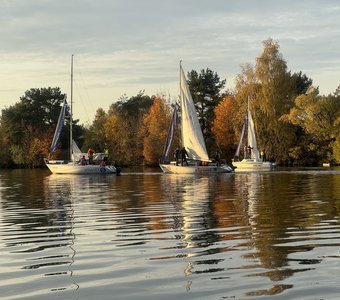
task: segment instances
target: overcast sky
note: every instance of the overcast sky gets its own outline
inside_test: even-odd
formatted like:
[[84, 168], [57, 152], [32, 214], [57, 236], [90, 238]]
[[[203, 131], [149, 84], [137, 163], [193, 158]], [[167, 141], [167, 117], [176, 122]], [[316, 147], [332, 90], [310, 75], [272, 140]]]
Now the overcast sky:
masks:
[[312, 79], [315, 86], [319, 86], [321, 94], [333, 93], [340, 84], [340, 0], [334, 0], [196, 0], [49, 0], [0, 0], [0, 110], [19, 101], [21, 97], [29, 88], [60, 87], [62, 91], [69, 94], [70, 86], [70, 55], [75, 54], [74, 73], [75, 85], [74, 102], [74, 115], [84, 123], [93, 120], [96, 109], [101, 106], [105, 110], [122, 95], [133, 96], [143, 89], [148, 96], [164, 93], [176, 100], [178, 93], [179, 60], [183, 61], [184, 71], [199, 70], [207, 67], [218, 73], [221, 79], [227, 79], [227, 88], [233, 89], [235, 76], [240, 73], [242, 63], [253, 63], [263, 50], [263, 41], [270, 37], [279, 43], [282, 54], [291, 72], [302, 72]]

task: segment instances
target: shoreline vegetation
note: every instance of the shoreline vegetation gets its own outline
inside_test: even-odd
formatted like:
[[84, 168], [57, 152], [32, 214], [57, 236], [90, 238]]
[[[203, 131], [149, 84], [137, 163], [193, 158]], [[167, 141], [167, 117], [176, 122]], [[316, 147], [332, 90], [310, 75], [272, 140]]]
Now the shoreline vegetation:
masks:
[[[279, 43], [269, 38], [263, 42], [263, 51], [255, 60], [254, 64], [246, 63], [241, 66], [241, 72], [236, 77], [234, 90], [224, 90], [226, 79], [221, 79], [217, 73], [207, 68], [198, 72], [194, 70], [187, 73], [187, 80], [196, 108], [208, 151], [211, 157], [219, 150], [223, 159], [230, 163], [234, 156], [242, 128], [248, 97], [250, 98], [250, 107], [256, 128], [259, 150], [265, 152], [267, 160], [274, 161], [280, 166], [321, 166], [325, 163], [339, 166], [340, 158], [340, 84], [333, 94], [320, 95], [318, 87], [313, 86], [313, 80], [301, 72], [292, 73], [279, 50]], [[102, 152], [106, 147], [109, 151], [109, 160], [121, 167], [134, 166], [157, 166], [162, 153], [168, 130], [175, 99], [162, 95], [147, 96], [143, 91], [129, 98], [125, 95], [113, 102], [107, 112], [98, 107], [93, 123], [87, 126], [79, 124], [79, 120], [73, 120], [73, 138], [85, 153], [90, 147], [96, 152]], [[0, 120], [0, 168], [39, 168], [44, 166], [44, 157], [63, 159], [68, 159], [68, 125], [65, 124], [57, 153], [51, 156], [49, 150], [63, 100], [66, 95], [57, 87], [28, 89], [16, 104], [2, 109]], [[175, 135], [174, 149], [180, 145], [180, 133], [178, 129]]]

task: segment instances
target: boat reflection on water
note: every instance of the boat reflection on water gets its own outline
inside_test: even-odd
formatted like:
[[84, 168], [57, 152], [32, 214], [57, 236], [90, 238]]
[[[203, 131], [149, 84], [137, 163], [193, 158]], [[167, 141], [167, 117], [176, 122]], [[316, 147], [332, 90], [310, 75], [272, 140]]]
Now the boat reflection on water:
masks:
[[[67, 281], [67, 279], [65, 286], [57, 288], [64, 290], [78, 290], [80, 286], [76, 281], [73, 275], [73, 265], [75, 261], [77, 253], [77, 248], [75, 242], [76, 238], [75, 225], [75, 214], [74, 205], [72, 197], [76, 186], [74, 181], [77, 177], [70, 175], [53, 175], [47, 176], [44, 181], [44, 185], [46, 188], [44, 191], [44, 198], [49, 201], [52, 207], [54, 207], [55, 216], [52, 219], [56, 226], [50, 226], [57, 228], [64, 233], [66, 242], [62, 247], [58, 246], [55, 252], [62, 252], [67, 261], [65, 268], [60, 274], [69, 275], [72, 283], [71, 287]], [[58, 275], [58, 273], [52, 273], [48, 275]]]
[[[285, 222], [282, 217], [275, 215], [281, 207], [277, 205], [273, 191], [269, 192], [270, 187], [266, 181], [266, 174], [253, 172], [246, 174], [238, 174], [235, 178], [235, 185], [240, 187], [238, 191], [239, 201], [244, 203], [246, 219], [248, 220], [248, 227], [249, 238], [247, 242], [249, 249], [248, 253], [244, 254], [243, 258], [249, 261], [250, 265], [245, 265], [244, 268], [248, 268], [255, 269], [251, 276], [258, 277], [266, 277], [272, 282], [268, 284], [268, 288], [255, 289], [251, 291], [246, 291], [246, 296], [258, 296], [273, 295], [280, 294], [294, 285], [282, 283], [285, 279], [291, 276], [296, 272], [308, 271], [311, 268], [295, 269], [289, 268], [288, 258], [289, 252], [286, 248], [277, 246], [278, 241], [286, 238], [286, 231], [280, 222]], [[277, 195], [276, 199], [280, 198]]]
[[[274, 191], [268, 179], [271, 174], [255, 173], [234, 174], [225, 176], [187, 176], [169, 175], [164, 178], [168, 197], [177, 212], [176, 218], [173, 225], [176, 233], [177, 242], [175, 248], [180, 249], [177, 257], [181, 257], [185, 263], [183, 270], [187, 279], [186, 288], [191, 289], [195, 281], [195, 287], [200, 284], [197, 275], [204, 274], [212, 280], [225, 280], [229, 278], [243, 290], [247, 296], [259, 296], [280, 294], [294, 287], [285, 281], [290, 277], [299, 273], [314, 270], [312, 265], [320, 263], [320, 259], [307, 259], [300, 257], [300, 253], [308, 252], [314, 248], [309, 243], [301, 245], [290, 244], [292, 231], [299, 235], [297, 224], [299, 220], [290, 215], [290, 203], [285, 199], [287, 207], [281, 203], [290, 193], [286, 186]], [[242, 278], [245, 271], [252, 277], [267, 278], [269, 282], [256, 284], [250, 289]]]
[[180, 254], [176, 255], [185, 261], [185, 265], [183, 269], [184, 273], [187, 278], [186, 289], [190, 290], [192, 282], [189, 278], [193, 275], [212, 273], [223, 271], [225, 267], [217, 267], [224, 259], [222, 258], [214, 258], [214, 254], [224, 251], [217, 245], [220, 238], [218, 233], [215, 228], [216, 222], [213, 210], [213, 198], [215, 194], [216, 176], [200, 176], [194, 175], [190, 176], [172, 175], [168, 175], [163, 177], [168, 187], [168, 197], [177, 212], [174, 224], [177, 243], [175, 247], [180, 250]]

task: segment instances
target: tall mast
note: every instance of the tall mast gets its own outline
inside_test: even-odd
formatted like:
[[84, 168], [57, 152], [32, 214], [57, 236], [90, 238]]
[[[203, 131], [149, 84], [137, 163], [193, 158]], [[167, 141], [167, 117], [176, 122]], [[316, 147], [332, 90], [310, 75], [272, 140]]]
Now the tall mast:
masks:
[[248, 94], [247, 101], [247, 107], [246, 122], [247, 138], [247, 145], [245, 146], [250, 146], [250, 142], [249, 129], [249, 110], [250, 112], [249, 108], [250, 110], [249, 105], [249, 96]]
[[184, 146], [183, 143], [184, 138], [183, 137], [183, 105], [183, 99], [182, 82], [182, 60], [180, 60], [180, 74], [179, 79], [180, 97], [180, 103], [181, 115], [180, 113], [181, 121], [181, 144], [182, 148]]
[[73, 104], [73, 59], [74, 55], [72, 53], [71, 58], [71, 91], [70, 108], [70, 160], [72, 160], [73, 146], [73, 136], [72, 132], [73, 114], [73, 108], [72, 110]]

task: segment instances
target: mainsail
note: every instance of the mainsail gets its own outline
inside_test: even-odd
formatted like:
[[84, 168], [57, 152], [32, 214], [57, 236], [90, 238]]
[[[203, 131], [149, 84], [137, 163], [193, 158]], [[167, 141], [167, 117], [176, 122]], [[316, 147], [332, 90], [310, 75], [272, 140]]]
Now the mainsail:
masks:
[[198, 119], [196, 111], [189, 88], [187, 84], [185, 75], [182, 66], [180, 68], [180, 88], [181, 110], [181, 118], [182, 142], [188, 153], [189, 158], [196, 160], [206, 161], [210, 161], [207, 152], [203, 136]]
[[240, 156], [240, 154], [242, 143], [244, 137], [246, 125], [247, 123], [246, 119], [245, 117], [245, 121], [244, 121], [241, 134], [238, 145], [235, 155], [235, 160], [238, 160]]
[[65, 96], [64, 101], [59, 116], [57, 126], [54, 135], [52, 143], [50, 148], [50, 152], [53, 153], [57, 151], [57, 150], [61, 135], [64, 125], [66, 111], [68, 106], [66, 101], [66, 97]]
[[254, 124], [249, 107], [249, 98], [248, 100], [248, 145], [252, 148], [251, 151], [251, 158], [257, 160], [255, 161], [259, 161], [260, 160], [259, 156], [259, 152], [257, 146], [256, 138], [255, 133], [255, 128]]

